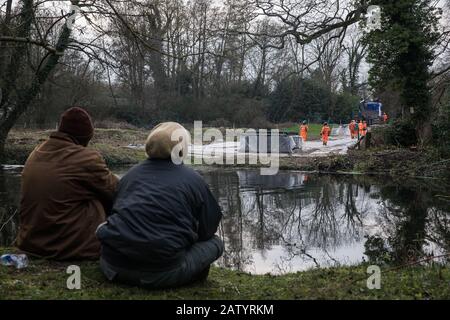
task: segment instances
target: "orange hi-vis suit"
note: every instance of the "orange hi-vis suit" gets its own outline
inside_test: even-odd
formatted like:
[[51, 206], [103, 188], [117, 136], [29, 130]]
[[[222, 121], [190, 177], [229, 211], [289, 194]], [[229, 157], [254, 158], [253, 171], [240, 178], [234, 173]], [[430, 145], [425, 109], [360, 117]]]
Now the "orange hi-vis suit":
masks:
[[364, 133], [363, 131], [363, 136], [366, 136], [368, 128], [367, 122], [365, 120], [363, 123], [363, 129]]
[[324, 145], [327, 145], [329, 138], [330, 133], [331, 135], [331, 130], [329, 126], [323, 126], [321, 132], [322, 140]]
[[358, 125], [359, 135], [361, 137], [365, 136], [364, 135], [364, 126], [361, 120]]
[[356, 123], [353, 119], [349, 125], [350, 135], [351, 133], [351, 138], [353, 139], [357, 136]]
[[304, 143], [307, 139], [308, 131], [308, 125], [301, 125], [300, 128], [300, 134], [299, 134], [301, 137]]

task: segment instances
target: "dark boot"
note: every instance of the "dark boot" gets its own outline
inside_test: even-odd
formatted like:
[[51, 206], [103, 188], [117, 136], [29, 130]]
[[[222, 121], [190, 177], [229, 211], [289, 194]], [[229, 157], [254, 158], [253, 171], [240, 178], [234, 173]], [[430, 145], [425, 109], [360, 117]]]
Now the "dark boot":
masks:
[[194, 281], [195, 282], [205, 282], [209, 276], [210, 266], [209, 266], [206, 268], [197, 275], [195, 276]]

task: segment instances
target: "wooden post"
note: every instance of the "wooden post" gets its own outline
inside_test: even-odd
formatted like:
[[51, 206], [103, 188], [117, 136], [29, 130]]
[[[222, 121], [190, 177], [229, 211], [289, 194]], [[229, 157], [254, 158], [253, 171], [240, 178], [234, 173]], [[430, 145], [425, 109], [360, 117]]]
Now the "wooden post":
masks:
[[371, 132], [368, 131], [366, 134], [365, 139], [364, 137], [365, 143], [365, 148], [366, 150], [370, 148], [371, 146]]

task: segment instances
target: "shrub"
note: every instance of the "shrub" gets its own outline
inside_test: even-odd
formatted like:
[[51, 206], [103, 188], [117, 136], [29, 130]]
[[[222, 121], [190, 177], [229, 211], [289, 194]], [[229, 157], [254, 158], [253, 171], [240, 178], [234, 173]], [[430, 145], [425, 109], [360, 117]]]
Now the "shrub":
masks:
[[364, 254], [369, 258], [369, 262], [373, 264], [381, 264], [390, 263], [392, 259], [392, 254], [388, 248], [384, 240], [378, 234], [373, 236], [366, 236], [366, 241], [364, 245], [365, 249]]
[[259, 129], [273, 129], [274, 127], [274, 125], [270, 122], [263, 116], [257, 116], [250, 122], [249, 126], [250, 128]]
[[450, 138], [449, 140], [450, 134], [450, 102], [448, 102], [442, 106], [438, 113], [436, 118], [433, 122], [432, 130], [433, 134], [433, 141], [436, 146], [443, 157], [450, 157]]
[[223, 128], [228, 128], [232, 127], [232, 123], [228, 120], [223, 118], [218, 118], [218, 119], [210, 121], [208, 123], [210, 127], [218, 128], [225, 127]]
[[386, 143], [398, 146], [407, 147], [413, 146], [417, 144], [417, 140], [416, 131], [414, 126], [411, 121], [404, 120], [398, 119], [392, 123], [386, 130], [385, 135], [385, 139]]
[[122, 129], [135, 130], [138, 128], [137, 127], [128, 122], [120, 121], [115, 120], [117, 119], [104, 119], [106, 120], [102, 120], [94, 121], [94, 127], [96, 128], [109, 129]]

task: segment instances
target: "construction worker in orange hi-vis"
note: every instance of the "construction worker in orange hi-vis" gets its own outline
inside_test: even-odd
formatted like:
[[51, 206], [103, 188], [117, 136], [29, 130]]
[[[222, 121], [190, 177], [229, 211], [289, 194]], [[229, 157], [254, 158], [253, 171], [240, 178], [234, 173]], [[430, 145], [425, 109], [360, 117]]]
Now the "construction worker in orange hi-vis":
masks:
[[388, 118], [389, 119], [387, 114], [385, 113], [387, 112], [384, 112], [383, 116], [383, 120], [386, 124], [388, 122]]
[[299, 134], [303, 141], [304, 142], [306, 142], [308, 133], [308, 128], [307, 121], [303, 121], [302, 125], [300, 127], [300, 132]]
[[329, 136], [331, 133], [331, 128], [329, 127], [327, 122], [325, 122], [323, 126], [321, 131], [321, 135], [324, 147], [325, 146], [326, 146], [328, 142], [329, 138]]
[[359, 135], [360, 138], [364, 136], [364, 126], [362, 120], [360, 120], [358, 125], [358, 129]]
[[368, 125], [366, 121], [363, 121], [363, 127], [364, 133], [363, 131], [363, 136], [366, 136], [368, 128]]
[[353, 119], [349, 125], [349, 132], [350, 130], [351, 139], [355, 139], [355, 138], [357, 135], [356, 124], [355, 120], [354, 121]]

